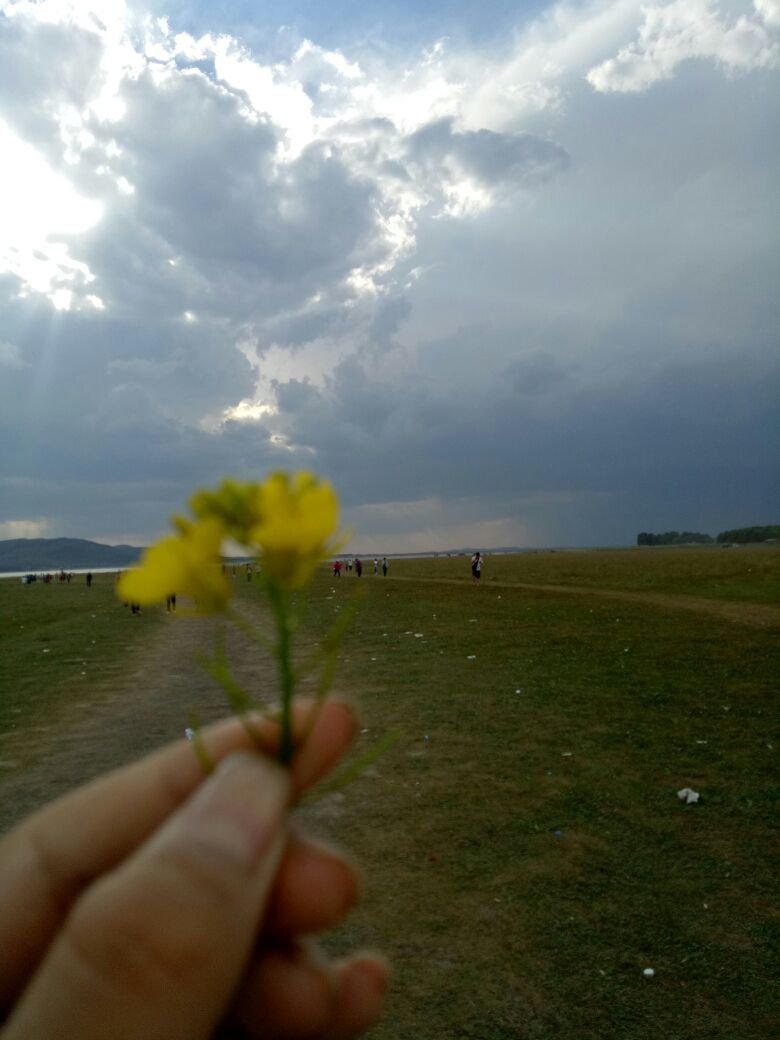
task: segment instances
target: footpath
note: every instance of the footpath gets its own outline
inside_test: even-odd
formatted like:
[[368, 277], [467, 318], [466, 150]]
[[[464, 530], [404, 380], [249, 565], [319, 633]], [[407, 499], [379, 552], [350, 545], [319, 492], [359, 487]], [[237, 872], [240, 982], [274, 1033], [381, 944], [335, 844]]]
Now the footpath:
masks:
[[[744, 624], [756, 627], [771, 627], [780, 628], [780, 607], [755, 603], [710, 599], [693, 596], [673, 595], [651, 592], [619, 590], [585, 586], [537, 584], [488, 580], [482, 583], [482, 588], [521, 589], [531, 591], [564, 595], [600, 597], [665, 610], [691, 611], [712, 616], [735, 623]], [[451, 578], [402, 577], [389, 575], [386, 580], [427, 583], [464, 585], [470, 583], [467, 579]]]
[[[194, 711], [204, 725], [229, 714], [225, 694], [197, 662], [195, 654], [212, 652], [216, 621], [213, 617], [166, 616], [147, 642], [130, 653], [122, 679], [93, 684], [82, 696], [59, 705], [53, 716], [32, 723], [24, 732], [24, 747], [7, 747], [4, 752], [4, 767], [0, 776], [0, 834], [19, 819], [73, 787], [135, 759], [168, 742], [182, 737]], [[231, 625], [227, 630], [227, 651], [237, 679], [260, 700], [271, 704], [276, 698], [275, 671], [272, 662]]]

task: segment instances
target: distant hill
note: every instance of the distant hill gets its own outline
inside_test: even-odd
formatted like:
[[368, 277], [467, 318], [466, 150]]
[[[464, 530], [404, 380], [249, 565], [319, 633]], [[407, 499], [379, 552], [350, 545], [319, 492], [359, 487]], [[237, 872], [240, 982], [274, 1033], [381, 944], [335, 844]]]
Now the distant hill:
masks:
[[143, 549], [126, 545], [111, 546], [82, 539], [64, 538], [49, 539], [13, 539], [0, 541], [0, 573], [20, 571], [34, 572], [89, 568], [122, 568], [136, 563]]

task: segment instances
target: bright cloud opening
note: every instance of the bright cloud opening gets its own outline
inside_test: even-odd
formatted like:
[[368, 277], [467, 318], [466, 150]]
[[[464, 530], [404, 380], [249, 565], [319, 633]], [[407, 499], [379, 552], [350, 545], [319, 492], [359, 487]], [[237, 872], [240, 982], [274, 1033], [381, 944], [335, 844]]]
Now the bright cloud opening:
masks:
[[38, 152], [15, 135], [4, 122], [0, 121], [0, 154], [4, 155], [0, 169], [0, 271], [10, 272], [20, 278], [25, 289], [46, 294], [58, 309], [68, 309], [72, 302], [72, 284], [92, 280], [88, 267], [70, 257], [67, 247], [56, 237], [85, 232], [101, 219], [103, 205], [80, 196], [64, 177], [53, 171]]

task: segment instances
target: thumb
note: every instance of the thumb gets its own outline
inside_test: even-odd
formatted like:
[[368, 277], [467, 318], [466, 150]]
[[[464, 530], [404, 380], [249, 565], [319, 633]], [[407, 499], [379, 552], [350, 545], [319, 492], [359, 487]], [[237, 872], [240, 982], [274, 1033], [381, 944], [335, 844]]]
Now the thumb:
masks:
[[286, 812], [290, 795], [289, 775], [266, 757], [244, 753], [228, 757], [185, 805], [124, 864], [95, 883], [80, 898], [6, 1026], [2, 1040], [55, 1036], [64, 1040], [88, 1040], [109, 1035], [115, 1040], [143, 1037], [147, 1040], [195, 1040], [211, 1036], [232, 998], [253, 947], [286, 839]]

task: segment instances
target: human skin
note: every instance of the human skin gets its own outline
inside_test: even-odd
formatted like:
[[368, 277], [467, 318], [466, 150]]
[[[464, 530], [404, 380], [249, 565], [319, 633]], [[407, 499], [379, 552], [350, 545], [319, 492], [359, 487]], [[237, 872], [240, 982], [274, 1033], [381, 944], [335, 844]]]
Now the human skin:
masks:
[[[96, 1040], [110, 1035], [113, 1040], [196, 1040], [215, 1037], [344, 1040], [361, 1035], [379, 1017], [389, 976], [383, 959], [369, 953], [330, 963], [306, 936], [336, 924], [358, 898], [359, 879], [353, 866], [338, 852], [308, 840], [293, 827], [289, 814], [294, 801], [334, 766], [353, 738], [357, 722], [350, 706], [330, 700], [323, 707], [288, 772], [273, 761], [279, 729], [270, 719], [254, 720], [267, 754], [258, 754], [242, 725], [234, 718], [204, 730], [203, 741], [217, 769], [206, 778], [189, 743], [181, 741], [74, 791], [29, 817], [0, 841], [0, 1016], [2, 1040]], [[298, 702], [293, 721], [299, 737], [309, 726], [313, 704]]]

